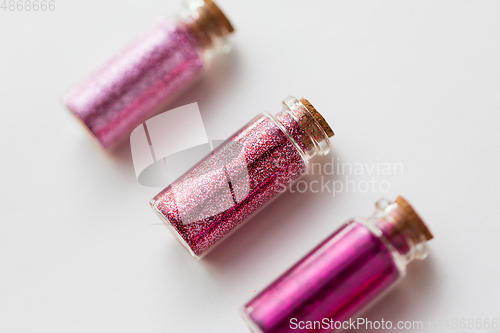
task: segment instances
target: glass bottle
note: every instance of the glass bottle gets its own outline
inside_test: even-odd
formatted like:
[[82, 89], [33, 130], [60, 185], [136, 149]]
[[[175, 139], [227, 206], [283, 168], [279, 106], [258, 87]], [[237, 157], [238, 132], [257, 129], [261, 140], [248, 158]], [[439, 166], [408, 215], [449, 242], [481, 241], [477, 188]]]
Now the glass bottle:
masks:
[[349, 318], [354, 318], [364, 308], [404, 276], [406, 267], [414, 259], [424, 260], [428, 252], [426, 242], [433, 237], [426, 225], [404, 198], [398, 197], [394, 203], [382, 199], [377, 203], [375, 213], [369, 218], [356, 218], [349, 221], [321, 243], [280, 277], [244, 306], [242, 313], [252, 332], [269, 333], [304, 332], [331, 332], [345, 328]]
[[95, 72], [69, 91], [63, 98], [64, 103], [89, 131], [103, 149], [111, 150], [128, 137], [135, 127], [162, 109], [169, 101], [183, 90], [201, 74], [204, 68], [208, 67], [213, 56], [220, 52], [228, 52], [230, 48], [226, 38], [234, 29], [226, 17], [212, 0], [189, 0], [176, 20], [165, 17], [159, 19]]
[[327, 122], [306, 99], [297, 100], [293, 97], [287, 97], [283, 103], [283, 110], [273, 116], [269, 114], [262, 114], [258, 116], [223, 143], [190, 170], [175, 181], [151, 200], [150, 204], [160, 215], [166, 224], [194, 257], [199, 259], [230, 233], [256, 213], [258, 209], [282, 192], [289, 185], [305, 172], [310, 158], [317, 154], [326, 155], [331, 149], [330, 137], [334, 134]]

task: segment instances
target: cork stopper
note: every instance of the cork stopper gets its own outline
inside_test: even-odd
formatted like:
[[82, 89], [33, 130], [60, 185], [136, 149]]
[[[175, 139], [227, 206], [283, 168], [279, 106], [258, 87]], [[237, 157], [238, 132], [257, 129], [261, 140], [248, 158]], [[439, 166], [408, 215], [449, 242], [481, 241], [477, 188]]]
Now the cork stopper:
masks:
[[430, 231], [423, 221], [412, 207], [403, 197], [399, 196], [395, 201], [404, 214], [406, 223], [410, 228], [414, 228], [424, 235], [427, 241], [431, 240], [434, 237]]
[[303, 98], [301, 98], [300, 102], [304, 105], [311, 114], [322, 128], [324, 130], [328, 137], [330, 137], [334, 136], [334, 132], [324, 118], [314, 107], [307, 99]]
[[222, 38], [230, 33], [234, 32], [234, 28], [227, 18], [217, 5], [211, 0], [204, 0], [204, 4], [196, 10], [196, 13], [187, 22], [187, 26], [196, 37], [203, 48], [209, 48], [214, 42], [214, 38]]
[[217, 5], [211, 0], [204, 0], [208, 10], [226, 29], [228, 34], [234, 32], [234, 29], [231, 23]]

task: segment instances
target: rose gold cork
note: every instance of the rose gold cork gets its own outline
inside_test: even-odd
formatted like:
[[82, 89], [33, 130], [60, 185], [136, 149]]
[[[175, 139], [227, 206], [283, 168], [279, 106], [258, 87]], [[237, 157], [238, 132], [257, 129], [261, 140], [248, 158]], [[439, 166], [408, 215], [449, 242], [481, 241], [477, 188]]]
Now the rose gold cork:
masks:
[[328, 137], [330, 137], [334, 136], [334, 132], [324, 118], [314, 107], [307, 99], [303, 98], [300, 101], [307, 109], [326, 133]]
[[432, 239], [433, 235], [423, 221], [412, 207], [403, 197], [399, 196], [395, 201], [398, 206], [402, 211], [404, 213], [407, 226], [411, 228], [412, 227], [417, 229], [420, 233], [424, 235], [427, 241]]

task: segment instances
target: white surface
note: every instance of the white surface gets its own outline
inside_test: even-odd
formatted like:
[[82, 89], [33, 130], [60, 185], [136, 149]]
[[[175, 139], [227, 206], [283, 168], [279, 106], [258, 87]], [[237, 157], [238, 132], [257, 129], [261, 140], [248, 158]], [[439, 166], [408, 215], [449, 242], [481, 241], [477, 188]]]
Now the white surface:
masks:
[[[128, 144], [111, 157], [98, 150], [59, 101], [63, 93], [116, 51], [162, 13], [173, 14], [180, 8], [180, 1], [133, 1], [107, 2], [91, 1], [56, 2], [56, 12], [0, 12], [0, 87], [2, 163], [0, 245], [0, 332], [248, 332], [237, 309], [351, 216], [370, 214], [381, 193], [308, 193], [286, 193], [204, 259], [197, 263], [158, 220], [147, 203], [159, 190], [141, 186], [136, 182]], [[236, 26], [234, 53], [219, 60], [205, 78], [172, 104], [171, 108], [198, 101], [210, 139], [224, 139], [261, 111], [278, 112], [281, 100], [289, 94], [310, 99], [335, 129], [333, 156], [346, 163], [403, 163], [404, 174], [375, 177], [390, 182], [389, 199], [402, 193], [420, 212], [435, 235], [428, 260], [411, 264], [407, 279], [365, 315], [374, 320], [425, 320], [431, 318], [499, 318], [500, 302], [498, 256], [500, 252], [498, 210], [500, 180], [498, 152], [500, 140], [500, 2], [494, 1], [252, 1], [220, 0], [220, 5]], [[372, 176], [352, 176], [359, 181]]]

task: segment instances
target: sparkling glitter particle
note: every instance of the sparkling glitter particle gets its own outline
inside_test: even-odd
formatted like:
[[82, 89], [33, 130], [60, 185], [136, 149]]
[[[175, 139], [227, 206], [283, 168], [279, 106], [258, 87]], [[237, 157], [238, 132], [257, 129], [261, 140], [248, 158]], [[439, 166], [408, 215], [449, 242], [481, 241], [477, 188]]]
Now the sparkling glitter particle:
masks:
[[[291, 182], [297, 179], [306, 169], [306, 163], [299, 151], [292, 141], [270, 116], [262, 115], [252, 121], [209, 155], [191, 170], [161, 192], [153, 199], [152, 206], [178, 234], [196, 257], [202, 256], [225, 236], [239, 226], [267, 202], [278, 194]], [[284, 114], [279, 114], [277, 119], [288, 119], [282, 125], [295, 141], [302, 141], [307, 137], [293, 117], [286, 118]]]

